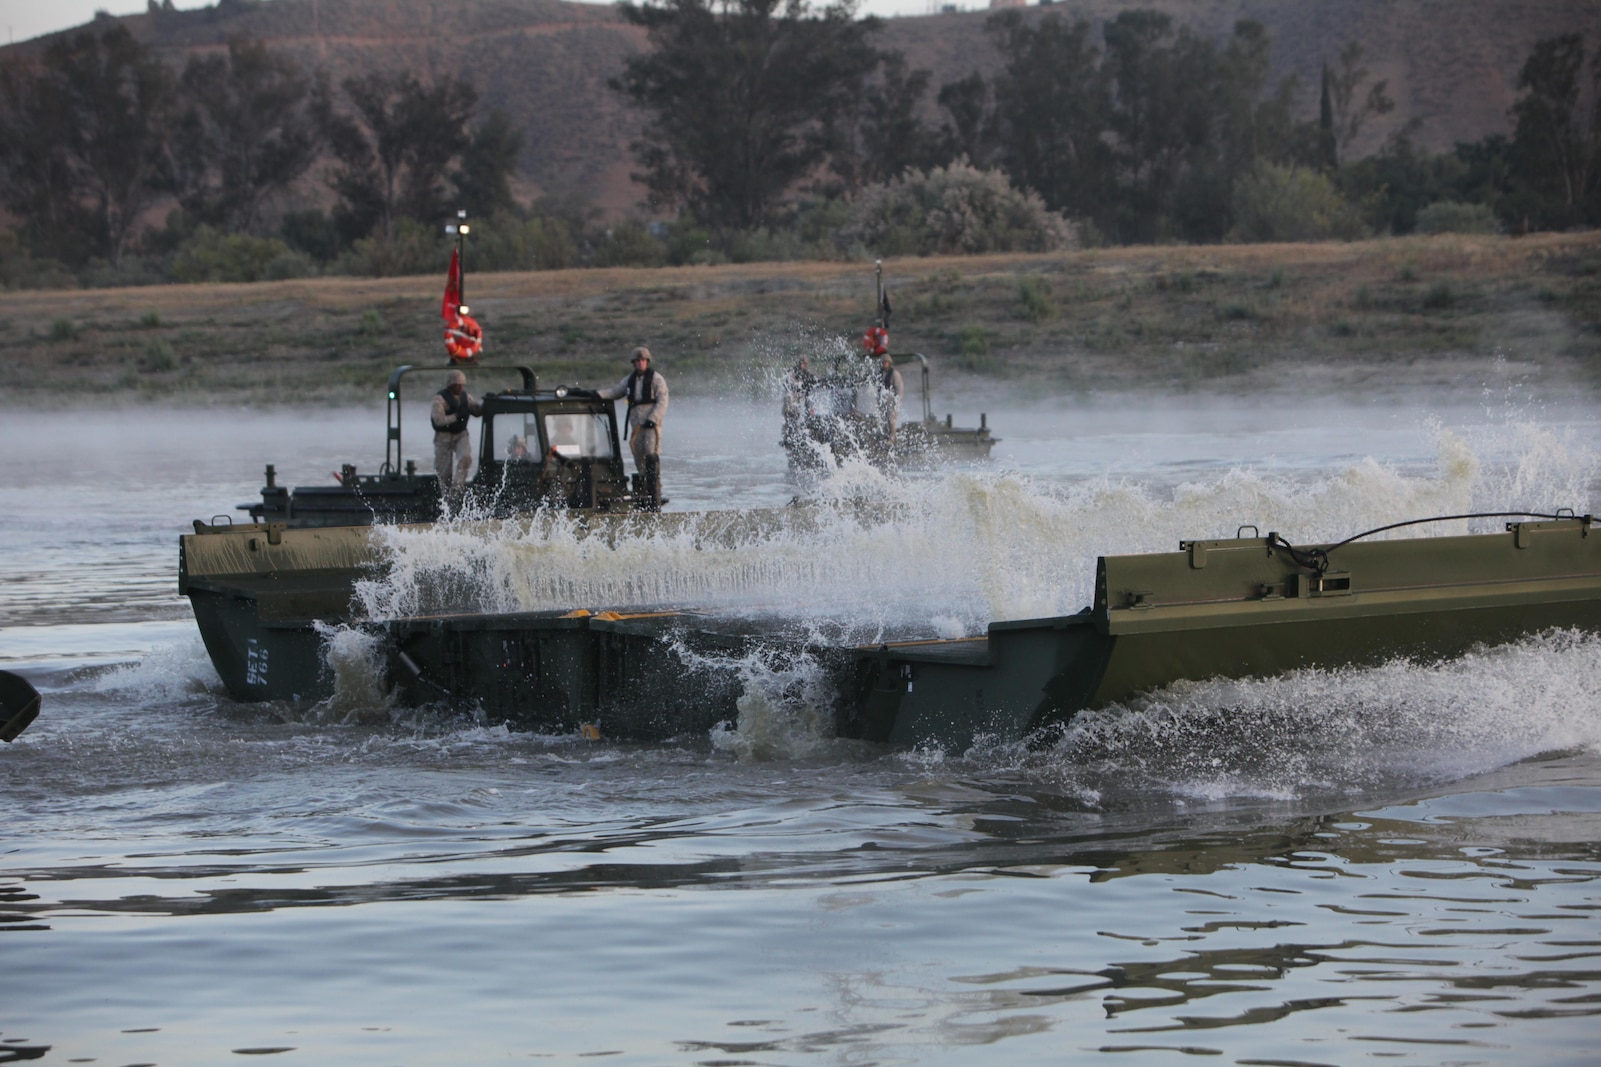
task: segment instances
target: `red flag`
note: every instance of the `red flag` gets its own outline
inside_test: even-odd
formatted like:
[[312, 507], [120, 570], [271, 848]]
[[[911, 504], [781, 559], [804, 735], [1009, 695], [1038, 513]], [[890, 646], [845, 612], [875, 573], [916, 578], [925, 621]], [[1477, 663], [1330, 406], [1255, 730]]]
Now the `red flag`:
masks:
[[459, 249], [453, 249], [448, 272], [442, 307], [442, 316], [448, 324], [455, 322], [459, 317], [459, 309], [461, 303]]

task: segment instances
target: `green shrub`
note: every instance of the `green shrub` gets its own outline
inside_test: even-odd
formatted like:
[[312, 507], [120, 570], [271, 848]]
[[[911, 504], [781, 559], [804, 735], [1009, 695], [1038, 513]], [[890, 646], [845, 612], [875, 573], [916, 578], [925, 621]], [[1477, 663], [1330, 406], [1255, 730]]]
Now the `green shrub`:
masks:
[[139, 322], [140, 326], [147, 329], [159, 328], [163, 322], [159, 311], [151, 309], [142, 313]]
[[1023, 317], [1032, 322], [1041, 322], [1053, 316], [1056, 309], [1048, 281], [1040, 277], [1027, 277], [1018, 284], [1018, 297]]
[[852, 205], [848, 221], [835, 237], [841, 248], [859, 245], [879, 255], [969, 254], [1005, 251], [1052, 251], [1074, 245], [1072, 226], [1065, 217], [1047, 209], [1037, 193], [1014, 188], [1003, 172], [979, 170], [962, 160], [926, 172], [910, 171], [898, 179], [864, 188]]
[[535, 218], [526, 223], [524, 229], [529, 249], [531, 269], [540, 270], [554, 270], [570, 268], [578, 263], [579, 249], [568, 228], [557, 219], [547, 218]]
[[666, 244], [651, 234], [645, 226], [636, 222], [624, 222], [607, 231], [602, 242], [596, 250], [594, 261], [596, 266], [624, 266], [655, 267], [663, 265], [668, 257]]
[[501, 211], [473, 226], [466, 258], [469, 270], [494, 271], [556, 270], [576, 266], [579, 260], [579, 242], [583, 225], [582, 220], [563, 216], [540, 214], [525, 218], [508, 211]]
[[339, 257], [332, 268], [335, 273], [359, 276], [388, 277], [439, 273], [442, 277], [448, 263], [452, 240], [440, 228], [423, 224], [410, 219], [402, 219], [396, 223], [393, 236], [375, 235], [358, 240], [350, 250]]
[[176, 354], [171, 344], [164, 340], [154, 339], [145, 345], [141, 368], [146, 371], [155, 372], [170, 371], [177, 366]]
[[325, 264], [334, 260], [343, 247], [342, 239], [335, 224], [321, 208], [289, 212], [284, 215], [280, 227], [280, 235], [292, 250], [305, 254], [317, 263]]
[[173, 280], [182, 283], [235, 283], [260, 281], [268, 277], [269, 266], [281, 258], [294, 255], [283, 241], [273, 238], [259, 238], [244, 234], [226, 234], [208, 225], [201, 225], [179, 247], [174, 255], [170, 273]]
[[1290, 242], [1359, 239], [1367, 234], [1359, 212], [1343, 199], [1329, 178], [1314, 171], [1268, 164], [1260, 164], [1238, 183], [1234, 196], [1235, 225], [1231, 239], [1249, 242]]
[[14, 230], [0, 230], [0, 290], [24, 289], [75, 288], [78, 283], [75, 277], [56, 261], [35, 259]]
[[288, 249], [268, 261], [263, 272], [263, 280], [273, 281], [315, 276], [318, 272], [317, 264], [311, 256], [303, 252]]
[[1456, 296], [1453, 288], [1449, 282], [1442, 280], [1434, 283], [1425, 294], [1422, 301], [1424, 307], [1433, 310], [1442, 310], [1455, 306]]
[[383, 317], [377, 309], [368, 309], [363, 314], [358, 333], [362, 336], [369, 338], [376, 338], [384, 332], [384, 324]]
[[73, 320], [66, 318], [59, 318], [52, 321], [50, 333], [50, 340], [56, 342], [67, 342], [78, 339], [80, 328]]
[[970, 325], [960, 329], [956, 336], [958, 350], [964, 357], [983, 357], [988, 355], [990, 351], [989, 337], [983, 327], [976, 325]]
[[1425, 207], [1418, 212], [1416, 222], [1417, 232], [1424, 234], [1459, 233], [1481, 234], [1494, 233], [1498, 230], [1497, 220], [1489, 207], [1483, 204], [1448, 201], [1439, 201]]

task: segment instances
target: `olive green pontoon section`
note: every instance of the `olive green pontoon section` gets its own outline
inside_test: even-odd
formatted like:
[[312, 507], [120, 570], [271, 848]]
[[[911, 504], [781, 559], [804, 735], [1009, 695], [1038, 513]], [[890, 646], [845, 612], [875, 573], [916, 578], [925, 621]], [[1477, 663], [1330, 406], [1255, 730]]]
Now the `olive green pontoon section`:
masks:
[[[363, 622], [380, 640], [387, 682], [406, 703], [446, 702], [527, 727], [565, 731], [599, 721], [606, 737], [649, 739], [699, 732], [738, 716], [739, 672], [693, 665], [736, 662], [756, 649], [813, 656], [834, 683], [838, 735], [898, 744], [966, 748], [985, 736], [1008, 742], [1069, 721], [1077, 712], [1124, 701], [1177, 681], [1276, 675], [1299, 668], [1373, 664], [1399, 656], [1428, 662], [1551, 628], [1601, 629], [1601, 540], [1586, 517], [1511, 524], [1504, 533], [1292, 547], [1276, 536], [1184, 542], [1178, 552], [1103, 557], [1098, 561], [1093, 605], [1072, 616], [992, 623], [982, 638], [895, 643], [865, 648], [817, 647], [740, 622], [667, 611], [628, 615], [588, 612], [448, 615]], [[180, 589], [191, 598], [208, 650], [230, 692], [239, 700], [311, 700], [332, 692], [323, 657], [323, 625], [350, 621], [355, 582], [378, 572], [381, 554], [368, 527], [284, 529], [274, 523], [235, 527], [202, 526], [182, 539]], [[693, 525], [697, 543], [709, 548], [778, 525], [803, 528], [816, 517], [805, 507], [719, 516], [592, 515], [584, 535], [612, 540]]]
[[901, 744], [935, 741], [948, 747], [966, 747], [985, 734], [1011, 740], [1068, 720], [1078, 711], [1120, 702], [1180, 680], [1269, 676], [1300, 668], [1369, 665], [1399, 657], [1428, 662], [1551, 628], [1601, 629], [1601, 539], [1587, 518], [1512, 524], [1505, 533], [1343, 544], [1331, 550], [1321, 574], [1271, 537], [1185, 542], [1180, 552], [1104, 557], [1098, 563], [1094, 606], [1075, 616], [992, 624], [983, 640], [881, 646], [860, 652], [856, 703], [842, 728], [859, 736]]

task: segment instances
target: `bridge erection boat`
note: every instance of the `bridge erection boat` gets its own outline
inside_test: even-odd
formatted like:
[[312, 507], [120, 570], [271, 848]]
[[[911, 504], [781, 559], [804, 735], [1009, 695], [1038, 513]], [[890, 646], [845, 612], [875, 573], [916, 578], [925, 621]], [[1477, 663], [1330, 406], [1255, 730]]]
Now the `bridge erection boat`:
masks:
[[[840, 356], [822, 375], [814, 375], [805, 362], [797, 366], [786, 383], [783, 405], [784, 420], [781, 441], [793, 471], [817, 471], [858, 454], [879, 465], [916, 467], [951, 461], [986, 460], [999, 439], [993, 436], [986, 414], [980, 414], [978, 426], [958, 426], [949, 412], [942, 419], [936, 415], [932, 397], [930, 360], [920, 352], [892, 354], [889, 341], [890, 301], [883, 280], [883, 262], [876, 262], [877, 317], [862, 339], [863, 350], [854, 357]], [[915, 415], [911, 405], [912, 389], [920, 399]]]

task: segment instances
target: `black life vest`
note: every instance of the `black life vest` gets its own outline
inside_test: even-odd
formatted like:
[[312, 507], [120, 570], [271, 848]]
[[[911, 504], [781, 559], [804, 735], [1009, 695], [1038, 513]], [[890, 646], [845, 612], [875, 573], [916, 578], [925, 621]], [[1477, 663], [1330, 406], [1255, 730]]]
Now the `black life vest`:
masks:
[[[655, 371], [648, 367], [642, 374], [638, 370], [631, 372], [627, 385], [627, 411], [625, 415], [630, 415], [634, 407], [647, 404], [655, 404], [653, 391]], [[636, 390], [636, 385], [643, 379], [642, 388]]]
[[468, 397], [465, 390], [459, 398], [453, 395], [448, 386], [437, 394], [444, 398], [444, 406], [446, 417], [453, 420], [442, 426], [436, 423], [434, 427], [437, 431], [458, 434], [463, 432], [467, 429], [470, 412]]

